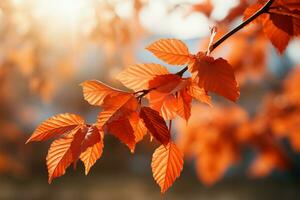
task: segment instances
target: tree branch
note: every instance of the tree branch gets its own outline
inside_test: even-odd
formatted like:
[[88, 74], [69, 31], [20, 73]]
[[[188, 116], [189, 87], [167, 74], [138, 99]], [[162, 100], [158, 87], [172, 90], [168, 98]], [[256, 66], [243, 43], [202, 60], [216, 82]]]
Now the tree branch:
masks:
[[243, 28], [256, 19], [256, 18], [265, 13], [267, 13], [271, 5], [273, 4], [274, 0], [269, 0], [263, 7], [246, 20], [236, 27], [227, 33], [221, 38], [212, 45], [211, 44], [210, 52], [211, 52], [224, 42], [227, 39]]
[[[269, 0], [263, 7], [246, 20], [236, 27], [227, 33], [222, 37], [210, 46], [210, 52], [212, 52], [214, 50], [225, 41], [230, 37], [246, 26], [253, 21], [258, 17], [263, 14], [266, 13], [268, 13], [268, 11], [271, 5], [273, 4], [274, 0]], [[188, 70], [188, 66], [187, 66], [180, 71], [175, 74], [181, 76], [182, 76], [184, 72], [185, 72]]]

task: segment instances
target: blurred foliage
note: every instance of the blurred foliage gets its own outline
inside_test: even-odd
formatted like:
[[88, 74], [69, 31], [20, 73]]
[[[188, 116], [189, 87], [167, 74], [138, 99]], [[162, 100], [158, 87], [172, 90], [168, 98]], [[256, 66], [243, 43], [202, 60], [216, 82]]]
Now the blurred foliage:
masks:
[[[97, 111], [84, 102], [78, 84], [88, 79], [97, 79], [115, 86], [121, 85], [112, 79], [125, 67], [147, 58], [146, 53], [140, 56], [141, 46], [153, 38], [162, 37], [145, 28], [140, 20], [141, 12], [145, 12], [150, 2], [141, 0], [126, 0], [130, 6], [130, 15], [121, 15], [119, 9], [126, 3], [120, 0], [105, 1], [89, 0], [87, 5], [79, 9], [82, 13], [79, 18], [74, 18], [76, 23], [64, 24], [63, 20], [58, 27], [50, 16], [42, 17], [38, 13], [46, 11], [39, 7], [38, 0], [0, 0], [0, 100], [0, 173], [4, 176], [8, 174], [20, 178], [41, 175], [45, 176], [44, 157], [46, 153], [46, 145], [25, 145], [26, 139], [39, 122], [57, 113], [74, 112], [83, 115], [89, 120], [95, 118]], [[300, 95], [299, 91], [300, 71], [289, 53], [295, 53], [299, 48], [292, 48], [283, 55], [276, 54], [265, 36], [259, 24], [252, 24], [239, 32], [225, 42], [213, 52], [213, 56], [221, 56], [227, 59], [233, 67], [241, 89], [241, 98], [236, 105], [217, 97], [213, 99], [213, 107], [193, 103], [192, 116], [188, 123], [177, 120], [175, 129], [177, 142], [185, 154], [187, 160], [191, 159], [194, 163], [185, 167], [189, 169], [194, 168], [200, 181], [207, 185], [212, 185], [228, 174], [234, 176], [244, 176], [244, 172], [234, 170], [236, 166], [241, 166], [250, 177], [265, 177], [277, 170], [288, 177], [289, 173], [299, 174], [300, 130]], [[93, 170], [114, 171], [119, 170], [124, 173], [132, 171], [147, 175], [150, 168], [147, 163], [150, 159], [150, 153], [156, 145], [143, 142], [136, 148], [136, 158], [132, 158], [126, 149], [113, 138], [108, 138], [102, 160]], [[243, 12], [253, 1], [243, 0], [237, 1], [235, 6], [230, 9], [222, 19], [215, 18], [214, 11], [217, 6], [213, 1], [207, 0], [197, 4], [183, 1], [178, 3], [166, 3], [167, 16], [182, 11], [184, 19], [196, 13], [207, 19], [209, 24], [218, 26], [216, 40], [242, 20]], [[205, 51], [209, 42], [209, 37], [186, 40], [197, 51]], [[200, 23], [192, 26], [202, 26]], [[75, 15], [81, 14], [75, 11]], [[295, 39], [293, 43], [299, 42]]]

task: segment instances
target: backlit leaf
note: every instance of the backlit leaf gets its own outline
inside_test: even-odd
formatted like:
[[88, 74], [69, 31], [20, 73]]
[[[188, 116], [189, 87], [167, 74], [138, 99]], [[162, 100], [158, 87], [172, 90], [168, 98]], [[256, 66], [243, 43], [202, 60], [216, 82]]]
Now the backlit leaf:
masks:
[[128, 119], [126, 118], [119, 118], [117, 119], [112, 121], [107, 124], [107, 131], [111, 134], [118, 138], [121, 142], [127, 145], [131, 152], [134, 152], [136, 141], [133, 128], [132, 127]]
[[146, 49], [150, 51], [158, 58], [169, 64], [176, 65], [182, 65], [187, 63], [190, 61], [191, 57], [189, 53], [188, 47], [181, 41], [176, 39], [161, 39], [149, 45]]
[[151, 90], [148, 96], [149, 100], [150, 107], [155, 110], [159, 111], [164, 119], [168, 120], [172, 119], [176, 116], [177, 108], [177, 100], [175, 96], [175, 94], [186, 86], [186, 82], [185, 79], [184, 79], [179, 76], [172, 74], [166, 74], [168, 75], [163, 75], [157, 76], [150, 81], [149, 82], [149, 87], [152, 88], [156, 88], [152, 90]]
[[50, 147], [48, 153], [46, 160], [47, 160], [47, 163], [49, 179], [48, 182], [51, 183], [53, 179], [58, 177], [64, 175], [66, 170], [70, 164], [78, 159], [80, 152], [80, 146], [84, 136], [80, 129], [76, 129], [70, 134], [64, 137], [58, 139], [53, 142]]
[[198, 84], [195, 83], [191, 81], [188, 87], [187, 93], [195, 99], [200, 102], [207, 104], [211, 106], [212, 105], [211, 98], [209, 95], [207, 95], [204, 89], [199, 87]]
[[187, 121], [188, 121], [189, 117], [190, 119], [191, 113], [191, 109], [192, 97], [188, 94], [186, 90], [182, 90], [178, 93], [177, 98], [177, 111], [178, 115]]
[[88, 129], [83, 142], [82, 141], [82, 146], [81, 148], [82, 152], [80, 156], [81, 161], [84, 163], [85, 169], [85, 174], [87, 175], [90, 169], [101, 156], [102, 154], [104, 145], [103, 140], [103, 133], [99, 133], [101, 132], [94, 126], [92, 126], [88, 128]]
[[138, 113], [136, 112], [137, 113], [132, 113], [132, 114], [129, 119], [132, 127], [134, 131], [135, 141], [138, 142], [142, 140], [143, 138], [147, 133], [147, 128], [146, 128], [144, 123], [142, 119], [140, 118]]
[[239, 97], [240, 93], [239, 92], [239, 88], [235, 78], [233, 70], [231, 66], [227, 61], [222, 58], [214, 59], [213, 57], [207, 56], [200, 52], [198, 54], [194, 64], [190, 66], [190, 69], [193, 74], [194, 81], [197, 82], [199, 87], [204, 89], [208, 92], [213, 92], [218, 94], [232, 101], [236, 101]]
[[[283, 53], [287, 46], [292, 36], [300, 36], [300, 3], [292, 0], [288, 1], [284, 1], [276, 0], [272, 5], [268, 11], [268, 13], [264, 13], [255, 21], [262, 24], [266, 35], [281, 54]], [[263, 7], [267, 1], [266, 0], [262, 0], [257, 3], [251, 6], [246, 10], [244, 14], [244, 18], [246, 19]]]
[[160, 116], [158, 112], [148, 107], [142, 107], [140, 112], [140, 116], [143, 120], [145, 125], [153, 137], [158, 140], [158, 141], [164, 145], [166, 145], [169, 143], [170, 139], [170, 133], [163, 118]]
[[136, 98], [132, 94], [128, 93], [119, 93], [121, 94], [106, 97], [102, 106], [104, 109], [98, 116], [97, 123], [97, 127], [101, 130], [106, 131], [118, 138], [122, 142], [128, 146], [131, 151], [134, 151], [135, 146], [136, 142], [134, 131], [129, 120], [129, 119], [132, 114], [137, 112], [139, 106]]
[[80, 116], [72, 114], [67, 113], [65, 114], [60, 114], [53, 117], [45, 121], [39, 125], [32, 135], [27, 141], [26, 143], [33, 141], [43, 141], [52, 138], [60, 136], [72, 130], [77, 127], [82, 125], [85, 123], [83, 119]]
[[152, 168], [153, 177], [157, 183], [160, 187], [162, 193], [165, 193], [172, 184], [174, 183], [175, 179], [179, 177], [181, 172], [183, 168], [183, 154], [173, 142], [171, 142], [166, 146], [161, 145], [160, 147], [156, 149], [153, 155], [152, 160], [151, 166]]
[[125, 86], [135, 91], [139, 91], [145, 89], [149, 89], [148, 86], [148, 82], [156, 76], [159, 75], [167, 74], [169, 73], [167, 69], [163, 66], [158, 64], [151, 63], [153, 64], [138, 64], [130, 66], [121, 72], [117, 77], [118, 80]]
[[101, 106], [106, 96], [113, 94], [117, 94], [121, 92], [121, 91], [118, 90], [110, 87], [99, 81], [93, 80], [89, 80], [91, 81], [86, 81], [80, 84], [82, 85], [83, 91], [84, 99], [90, 103], [92, 105]]

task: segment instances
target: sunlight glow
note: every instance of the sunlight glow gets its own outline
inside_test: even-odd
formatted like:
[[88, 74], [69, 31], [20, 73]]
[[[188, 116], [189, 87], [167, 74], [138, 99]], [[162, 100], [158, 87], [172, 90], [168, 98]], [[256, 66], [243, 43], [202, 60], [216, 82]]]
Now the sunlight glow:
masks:
[[[156, 0], [151, 0], [147, 6], [143, 9], [140, 15], [141, 22], [144, 27], [153, 33], [160, 34], [169, 35], [173, 37], [177, 37], [183, 39], [189, 39], [193, 38], [204, 37], [210, 34], [210, 27], [214, 25], [201, 13], [193, 12], [189, 14], [187, 9], [183, 9], [184, 5], [181, 9], [174, 10], [171, 14], [168, 10], [178, 4], [193, 4], [202, 2], [205, 0], [174, 0], [170, 1]], [[216, 10], [212, 13], [212, 18], [219, 20], [223, 18], [231, 8], [237, 4], [237, 0], [212, 0]]]
[[69, 29], [73, 31], [78, 28], [81, 23], [83, 23], [85, 18], [89, 17], [89, 13], [93, 13], [92, 1], [88, 0], [50, 0], [52, 1], [46, 0], [37, 0], [35, 3], [35, 11], [34, 13], [36, 18], [43, 20], [50, 26], [56, 26], [56, 28], [63, 28], [65, 31]]
[[[11, 0], [16, 9], [20, 13], [16, 13], [16, 15], [24, 16], [22, 20], [25, 22], [27, 20], [34, 24], [38, 31], [44, 34], [45, 38], [46, 37], [54, 38], [52, 37], [68, 38], [71, 34], [72, 37], [81, 32], [86, 32], [85, 29], [90, 28], [92, 23], [95, 22], [95, 11], [94, 0]], [[20, 23], [21, 25], [25, 23]]]

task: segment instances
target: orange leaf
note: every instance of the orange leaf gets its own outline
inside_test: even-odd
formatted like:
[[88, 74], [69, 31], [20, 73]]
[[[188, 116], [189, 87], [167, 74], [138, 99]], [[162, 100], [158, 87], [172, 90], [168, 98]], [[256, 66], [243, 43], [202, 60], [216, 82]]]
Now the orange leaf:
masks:
[[192, 97], [188, 94], [186, 90], [182, 90], [178, 93], [177, 100], [177, 114], [181, 117], [187, 121], [188, 121], [191, 115], [191, 109]]
[[197, 54], [197, 58], [194, 63], [194, 64], [190, 66], [190, 69], [193, 74], [194, 81], [198, 82], [198, 86], [205, 89], [205, 91], [212, 92], [216, 93], [232, 101], [236, 101], [240, 94], [238, 85], [235, 78], [233, 70], [231, 66], [227, 61], [222, 58], [215, 59], [200, 52]]
[[116, 137], [122, 142], [127, 145], [131, 152], [134, 152], [136, 141], [133, 128], [132, 127], [128, 119], [124, 118], [119, 118], [107, 124], [107, 130], [108, 132]]
[[46, 160], [47, 160], [47, 164], [49, 177], [48, 182], [51, 183], [54, 178], [64, 175], [67, 167], [74, 161], [78, 159], [80, 152], [80, 146], [84, 136], [80, 128], [79, 128], [75, 130], [74, 129], [72, 133], [64, 137], [58, 139], [53, 142], [50, 147], [48, 153]]
[[139, 105], [136, 99], [133, 94], [127, 93], [119, 93], [118, 95], [110, 96], [110, 95], [105, 98], [103, 105], [104, 110], [99, 114], [97, 122], [97, 126], [99, 129], [107, 131], [118, 138], [119, 140], [127, 145], [131, 151], [133, 151], [136, 143], [135, 138], [134, 131], [130, 123], [129, 119], [132, 114], [133, 113], [137, 112]]
[[136, 112], [138, 108], [138, 103], [134, 95], [127, 93], [120, 93], [120, 94], [113, 96], [108, 96], [104, 101], [103, 105], [104, 111], [101, 112], [98, 117], [97, 121], [97, 125], [98, 129], [103, 129], [107, 122], [108, 123], [112, 121], [121, 117], [125, 117], [128, 116], [134, 112]]
[[163, 118], [160, 116], [158, 112], [148, 107], [142, 107], [140, 112], [140, 116], [143, 120], [145, 125], [154, 138], [156, 139], [164, 145], [166, 145], [169, 143], [170, 139], [170, 133]]
[[113, 94], [118, 94], [123, 91], [120, 91], [118, 90], [110, 87], [106, 85], [99, 81], [93, 80], [89, 80], [91, 81], [86, 81], [81, 84], [82, 88], [83, 86], [83, 91], [84, 99], [90, 103], [92, 105], [101, 106], [106, 96]]
[[169, 64], [176, 65], [182, 65], [187, 63], [190, 61], [191, 57], [189, 53], [188, 47], [181, 41], [176, 39], [162, 39], [153, 43], [146, 48], [146, 49], [150, 51], [158, 58], [164, 61]]
[[157, 76], [149, 82], [149, 88], [156, 88], [152, 90], [151, 90], [148, 97], [150, 106], [153, 109], [159, 111], [164, 119], [171, 119], [175, 117], [177, 109], [177, 101], [175, 95], [175, 94], [186, 86], [186, 80], [177, 75], [172, 74], [168, 74], [166, 75], [161, 75]]
[[139, 91], [145, 89], [149, 89], [148, 86], [148, 82], [156, 76], [158, 75], [169, 74], [168, 70], [163, 66], [158, 64], [136, 64], [138, 65], [134, 65], [130, 66], [120, 73], [117, 77], [118, 80], [125, 86], [135, 91]]
[[107, 110], [109, 111], [102, 111], [98, 116], [97, 123], [97, 127], [103, 129], [101, 130], [106, 131], [118, 138], [119, 140], [128, 146], [131, 151], [133, 151], [136, 143], [134, 132], [134, 131], [130, 123], [129, 119], [126, 118], [126, 116], [118, 115], [118, 112], [115, 112], [111, 110]]
[[88, 147], [81, 155], [80, 158], [84, 164], [85, 166], [85, 174], [87, 175], [89, 173], [90, 169], [96, 162], [101, 156], [103, 151], [104, 144], [102, 140], [100, 142], [96, 143], [92, 146]]
[[177, 106], [178, 102], [177, 99], [174, 94], [170, 94], [170, 95], [164, 97], [163, 101], [155, 103], [152, 101], [150, 105], [151, 108], [155, 110], [160, 111], [161, 116], [166, 120], [170, 120], [175, 118], [177, 113], [178, 105]]
[[281, 5], [285, 5], [291, 10], [300, 10], [300, 4], [299, 0], [277, 0], [278, 4]]
[[51, 138], [60, 136], [65, 133], [70, 131], [77, 127], [83, 125], [85, 122], [80, 116], [72, 114], [66, 113], [64, 114], [60, 114], [53, 117], [47, 120], [42, 123], [38, 127], [27, 141], [26, 143], [33, 141], [43, 141]]
[[81, 148], [82, 152], [80, 156], [80, 158], [84, 164], [85, 166], [85, 174], [87, 175], [90, 169], [101, 156], [103, 151], [104, 144], [103, 143], [103, 133], [100, 133], [98, 129], [94, 126], [92, 126], [88, 128], [84, 141], [82, 142], [82, 146]]
[[151, 164], [153, 176], [155, 180], [160, 187], [162, 193], [165, 193], [168, 188], [174, 183], [175, 179], [179, 177], [181, 172], [183, 168], [183, 154], [173, 142], [171, 142], [166, 146], [161, 145], [159, 148], [158, 147], [155, 151], [152, 158], [152, 162]]
[[113, 95], [109, 95], [105, 98], [102, 106], [104, 110], [112, 110], [116, 112], [127, 112], [136, 111], [138, 107], [138, 102], [134, 95], [130, 93], [118, 93], [120, 94]]
[[147, 133], [147, 128], [146, 128], [144, 123], [142, 119], [139, 116], [137, 112], [134, 113], [133, 112], [129, 119], [132, 127], [134, 131], [134, 134], [136, 143], [142, 140], [143, 138]]
[[[283, 53], [287, 46], [289, 42], [291, 37], [300, 35], [300, 3], [293, 0], [285, 1], [278, 0], [274, 2], [270, 8], [269, 7], [268, 13], [266, 13], [257, 18], [256, 22], [260, 23], [264, 26], [264, 31], [266, 35], [281, 54]], [[263, 7], [267, 1], [263, 0], [251, 6], [245, 11], [244, 15], [246, 19], [253, 14]]]
[[195, 99], [196, 99], [196, 100], [209, 105], [210, 106], [212, 106], [211, 97], [208, 95], [206, 93], [204, 89], [199, 87], [197, 84], [191, 81], [190, 82], [190, 83], [188, 87], [187, 93]]
[[[267, 36], [275, 47], [276, 47], [280, 54], [282, 54], [288, 45], [290, 40], [290, 36], [294, 35], [293, 30], [294, 29], [293, 25], [292, 18], [288, 16], [275, 14], [271, 14], [269, 19], [271, 19], [264, 22], [264, 31]], [[298, 25], [300, 25], [300, 20], [297, 21]], [[299, 31], [300, 27], [298, 27]]]

